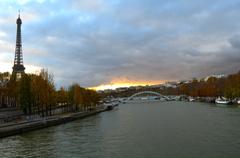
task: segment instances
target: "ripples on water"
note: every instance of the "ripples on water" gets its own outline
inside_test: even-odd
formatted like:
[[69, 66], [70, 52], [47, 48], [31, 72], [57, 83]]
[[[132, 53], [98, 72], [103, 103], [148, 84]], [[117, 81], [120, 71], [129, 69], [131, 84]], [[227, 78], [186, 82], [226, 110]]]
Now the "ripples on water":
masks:
[[240, 108], [220, 108], [212, 105], [201, 103], [179, 102], [151, 102], [149, 103], [132, 103], [120, 105], [118, 109], [80, 120], [58, 126], [6, 138], [0, 140], [0, 157], [38, 157], [49, 158], [55, 157], [70, 158], [77, 157], [86, 158], [135, 158], [194, 158], [240, 158]]

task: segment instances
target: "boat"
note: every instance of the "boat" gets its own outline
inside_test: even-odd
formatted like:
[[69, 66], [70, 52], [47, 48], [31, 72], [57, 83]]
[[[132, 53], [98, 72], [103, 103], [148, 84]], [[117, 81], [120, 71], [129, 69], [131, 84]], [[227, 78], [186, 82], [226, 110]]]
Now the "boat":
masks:
[[240, 98], [237, 102], [237, 104], [240, 104]]
[[191, 98], [188, 100], [191, 102], [195, 101], [195, 99]]
[[228, 105], [232, 102], [231, 101], [226, 99], [227, 98], [222, 97], [218, 97], [215, 101], [216, 104]]
[[196, 100], [192, 97], [190, 97], [187, 99], [191, 102], [195, 101]]
[[109, 105], [105, 108], [107, 108], [107, 110], [113, 110], [114, 106], [113, 105]]
[[139, 99], [144, 100], [148, 100], [148, 98], [146, 97], [142, 97]]
[[239, 106], [240, 108], [240, 98], [236, 98], [232, 100], [232, 103]]
[[105, 106], [107, 110], [113, 110], [114, 108], [114, 107], [118, 106], [118, 103], [110, 102], [112, 103], [105, 103], [104, 106]]

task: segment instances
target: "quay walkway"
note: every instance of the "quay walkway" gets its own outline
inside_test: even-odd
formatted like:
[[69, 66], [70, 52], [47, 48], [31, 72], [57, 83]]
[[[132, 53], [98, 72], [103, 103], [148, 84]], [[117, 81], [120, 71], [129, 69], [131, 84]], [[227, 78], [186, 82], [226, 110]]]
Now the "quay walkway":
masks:
[[12, 123], [4, 124], [0, 125], [0, 138], [1, 138], [14, 135], [31, 131], [48, 127], [66, 123], [77, 119], [84, 118], [90, 116], [95, 115], [102, 112], [110, 110], [107, 108], [101, 108], [93, 111], [80, 112], [63, 114], [63, 115], [52, 116], [38, 119], [29, 121], [24, 121], [16, 123]]

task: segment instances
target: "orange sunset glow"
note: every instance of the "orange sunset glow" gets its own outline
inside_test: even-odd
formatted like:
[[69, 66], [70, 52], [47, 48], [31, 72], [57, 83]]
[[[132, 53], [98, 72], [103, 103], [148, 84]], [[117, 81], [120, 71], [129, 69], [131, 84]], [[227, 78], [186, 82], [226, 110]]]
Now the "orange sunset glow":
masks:
[[100, 90], [113, 89], [113, 90], [117, 88], [124, 87], [138, 86], [155, 85], [164, 83], [166, 81], [160, 80], [131, 80], [124, 78], [122, 79], [116, 79], [112, 80], [109, 84], [102, 84], [98, 86], [94, 87], [90, 87], [89, 89]]

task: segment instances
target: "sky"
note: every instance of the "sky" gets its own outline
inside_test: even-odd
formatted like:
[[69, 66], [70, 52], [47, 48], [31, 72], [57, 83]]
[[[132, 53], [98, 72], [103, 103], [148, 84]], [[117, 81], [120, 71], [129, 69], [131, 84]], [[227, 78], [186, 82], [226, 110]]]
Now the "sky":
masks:
[[73, 83], [78, 83], [84, 87], [93, 87], [100, 86], [106, 88], [112, 88], [120, 86], [126, 86], [142, 84], [155, 84], [162, 83], [166, 81], [174, 81], [190, 79], [194, 77], [200, 78], [213, 74], [228, 74], [240, 71], [240, 0], [217, 0], [213, 1], [205, 0], [198, 1], [194, 0], [0, 0], [0, 72], [12, 71], [15, 47], [16, 35], [16, 19], [18, 15], [18, 10], [21, 10], [22, 28], [23, 54], [24, 64], [26, 68], [26, 72], [35, 73], [44, 68], [54, 75], [57, 86], [67, 86]]

